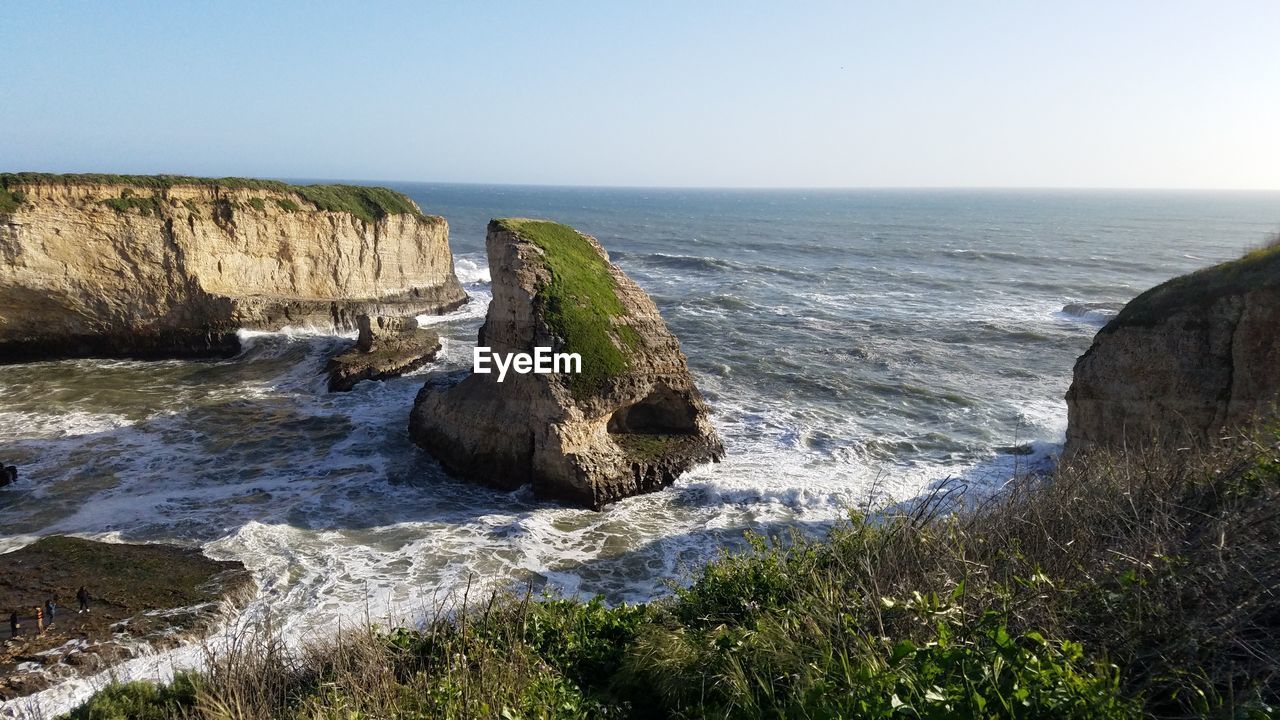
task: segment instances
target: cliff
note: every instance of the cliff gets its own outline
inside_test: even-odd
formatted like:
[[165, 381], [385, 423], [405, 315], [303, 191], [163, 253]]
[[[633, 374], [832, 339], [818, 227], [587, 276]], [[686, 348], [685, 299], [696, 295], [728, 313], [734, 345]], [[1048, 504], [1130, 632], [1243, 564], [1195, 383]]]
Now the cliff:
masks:
[[694, 464], [719, 459], [724, 453], [680, 348], [649, 296], [610, 261], [595, 239], [553, 222], [497, 219], [489, 224], [486, 244], [494, 294], [477, 342], [497, 353], [527, 353], [537, 346], [582, 356], [580, 374], [508, 374], [502, 383], [496, 374], [471, 374], [456, 385], [428, 384], [419, 395], [411, 416], [410, 435], [454, 474], [506, 490], [530, 483], [536, 493], [597, 509], [621, 497], [662, 489]]
[[1280, 247], [1270, 247], [1232, 261], [1171, 280], [1138, 296], [1098, 333], [1091, 348], [1075, 363], [1073, 382], [1066, 396], [1069, 414], [1066, 454], [1101, 446], [1118, 446], [1157, 441], [1168, 443], [1200, 443], [1274, 415], [1280, 392]]
[[0, 174], [0, 359], [7, 361], [64, 356], [172, 356], [234, 353], [237, 328], [274, 330], [286, 325], [318, 325], [350, 330], [357, 314], [405, 315], [444, 312], [467, 301], [455, 277], [445, 220], [424, 214], [410, 199], [386, 189], [335, 185], [294, 186], [272, 181], [159, 176], [46, 175]]

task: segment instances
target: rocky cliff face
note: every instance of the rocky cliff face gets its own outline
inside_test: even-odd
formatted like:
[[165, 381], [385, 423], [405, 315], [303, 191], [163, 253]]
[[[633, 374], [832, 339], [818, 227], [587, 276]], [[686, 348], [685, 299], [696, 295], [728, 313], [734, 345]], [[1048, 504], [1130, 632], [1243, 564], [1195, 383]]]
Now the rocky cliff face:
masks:
[[650, 298], [613, 264], [596, 241], [565, 226], [542, 221], [507, 220], [490, 223], [486, 246], [492, 278], [493, 296], [478, 342], [496, 353], [527, 353], [540, 346], [582, 355], [581, 374], [508, 374], [500, 384], [497, 374], [472, 374], [456, 384], [429, 384], [420, 392], [411, 416], [410, 435], [456, 475], [506, 490], [530, 483], [536, 493], [597, 509], [622, 497], [662, 489], [694, 464], [719, 459], [724, 452], [678, 345]]
[[464, 303], [467, 297], [455, 278], [444, 219], [423, 215], [407, 198], [385, 190], [336, 186], [296, 187], [265, 181], [5, 175], [0, 201], [0, 358], [7, 361], [58, 356], [177, 356], [235, 352], [237, 328], [276, 329], [286, 325], [318, 325], [348, 330], [359, 313], [398, 315], [442, 312]]
[[1069, 412], [1067, 455], [1095, 447], [1154, 442], [1174, 443], [1201, 443], [1274, 414], [1280, 393], [1280, 248], [1273, 248], [1167, 282], [1139, 296], [1098, 333], [1090, 350], [1076, 362], [1073, 383], [1066, 396]]

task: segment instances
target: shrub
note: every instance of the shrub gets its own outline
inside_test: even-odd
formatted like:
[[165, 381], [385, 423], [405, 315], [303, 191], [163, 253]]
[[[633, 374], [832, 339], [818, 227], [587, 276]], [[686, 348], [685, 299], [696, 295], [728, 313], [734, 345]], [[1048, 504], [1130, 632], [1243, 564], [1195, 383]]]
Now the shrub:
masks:
[[91, 698], [68, 715], [71, 720], [163, 720], [180, 716], [194, 709], [197, 694], [201, 681], [199, 676], [189, 673], [179, 672], [170, 684], [162, 685], [147, 681], [137, 681], [125, 683], [112, 683], [96, 693]]
[[123, 194], [119, 197], [102, 200], [101, 203], [119, 213], [126, 213], [135, 209], [139, 214], [160, 216], [161, 198], [155, 196], [145, 197], [135, 197], [130, 194]]
[[21, 194], [9, 191], [7, 188], [0, 187], [0, 214], [6, 214], [11, 213], [16, 210], [22, 199]]

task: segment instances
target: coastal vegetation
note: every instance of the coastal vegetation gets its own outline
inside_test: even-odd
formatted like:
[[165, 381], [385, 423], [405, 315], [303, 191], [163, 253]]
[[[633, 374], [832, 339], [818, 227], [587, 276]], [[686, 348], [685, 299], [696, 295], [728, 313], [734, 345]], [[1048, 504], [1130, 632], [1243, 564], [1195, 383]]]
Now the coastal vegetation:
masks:
[[551, 280], [538, 294], [539, 309], [546, 323], [564, 343], [563, 352], [580, 354], [582, 372], [568, 376], [572, 391], [579, 397], [586, 397], [602, 388], [607, 381], [630, 367], [624, 350], [638, 343], [638, 335], [625, 321], [625, 307], [617, 295], [617, 287], [608, 262], [588, 240], [571, 227], [550, 221], [515, 218], [494, 220], [498, 226], [531, 242], [543, 251]]
[[11, 191], [6, 187], [0, 185], [0, 214], [10, 213], [16, 210], [22, 199], [21, 193], [15, 191]]
[[[405, 214], [422, 215], [416, 205], [404, 195], [386, 188], [339, 184], [294, 185], [280, 181], [230, 177], [226, 178], [206, 178], [172, 175], [62, 174], [21, 172], [17, 173], [0, 173], [0, 212], [11, 212], [18, 206], [12, 189], [27, 184], [104, 185], [122, 186], [127, 189], [118, 197], [103, 202], [120, 213], [135, 210], [145, 214], [154, 213], [161, 193], [177, 186], [195, 186], [234, 190], [256, 190], [286, 195], [276, 203], [284, 211], [301, 210], [298, 200], [304, 201], [323, 211], [349, 213], [367, 222], [374, 222], [390, 215]], [[255, 209], [262, 210], [266, 201], [262, 198], [253, 198], [248, 201]], [[130, 189], [151, 191], [148, 197], [137, 196]]]
[[1240, 258], [1177, 277], [1142, 293], [1124, 307], [1103, 332], [1113, 332], [1121, 327], [1135, 325], [1151, 325], [1180, 311], [1189, 308], [1209, 308], [1220, 298], [1280, 286], [1280, 235], [1262, 246], [1246, 253]]
[[70, 715], [74, 718], [176, 717], [217, 718], [954, 718], [1273, 717], [1280, 694], [1280, 569], [1273, 556], [1280, 541], [1280, 436], [1238, 438], [1214, 448], [1096, 453], [1066, 462], [1049, 476], [1020, 476], [984, 500], [949, 482], [920, 499], [876, 512], [855, 512], [820, 540], [789, 530], [749, 536], [750, 548], [708, 564], [669, 598], [635, 606], [506, 592], [465, 598], [420, 629], [367, 628], [294, 651], [268, 632], [246, 639], [164, 689], [142, 681], [108, 687]]

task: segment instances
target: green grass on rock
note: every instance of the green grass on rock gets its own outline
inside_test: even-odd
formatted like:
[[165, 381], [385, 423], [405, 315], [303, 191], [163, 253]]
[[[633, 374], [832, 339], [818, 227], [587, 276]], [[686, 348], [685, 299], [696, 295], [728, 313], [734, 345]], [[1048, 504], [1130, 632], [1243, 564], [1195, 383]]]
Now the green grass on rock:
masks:
[[1239, 258], [1172, 279], [1141, 294], [1127, 304], [1102, 332], [1112, 332], [1124, 326], [1151, 326], [1179, 311], [1194, 308], [1208, 308], [1219, 299], [1256, 290], [1280, 286], [1280, 244], [1273, 243]]
[[[301, 209], [297, 200], [304, 201], [323, 211], [348, 213], [367, 222], [373, 222], [391, 215], [406, 214], [421, 216], [420, 212], [411, 200], [402, 194], [386, 188], [338, 184], [292, 185], [281, 181], [244, 178], [207, 178], [173, 175], [60, 174], [22, 172], [18, 173], [0, 173], [0, 213], [13, 212], [17, 204], [11, 188], [29, 184], [96, 185], [119, 185], [127, 188], [120, 197], [103, 202], [121, 213], [136, 209], [145, 213], [156, 210], [142, 198], [134, 197], [130, 189], [151, 190], [153, 196], [178, 186], [212, 187], [229, 190], [256, 190], [286, 194], [294, 197], [275, 199], [281, 210], [292, 211]], [[261, 198], [253, 198], [249, 202], [256, 210], [262, 210], [265, 201]]]
[[555, 334], [564, 340], [563, 352], [578, 353], [582, 358], [582, 372], [571, 377], [569, 383], [576, 397], [582, 398], [602, 389], [609, 379], [625, 371], [629, 366], [628, 350], [639, 341], [634, 329], [625, 324], [628, 312], [617, 294], [617, 287], [608, 263], [584, 236], [568, 226], [550, 221], [515, 218], [494, 220], [497, 226], [530, 241], [543, 251], [552, 281], [538, 293], [537, 301], [544, 319]]

